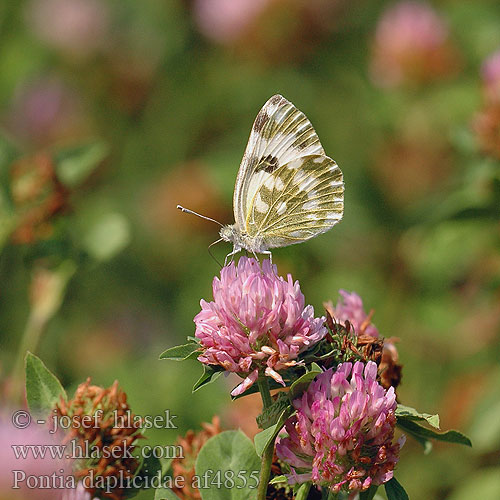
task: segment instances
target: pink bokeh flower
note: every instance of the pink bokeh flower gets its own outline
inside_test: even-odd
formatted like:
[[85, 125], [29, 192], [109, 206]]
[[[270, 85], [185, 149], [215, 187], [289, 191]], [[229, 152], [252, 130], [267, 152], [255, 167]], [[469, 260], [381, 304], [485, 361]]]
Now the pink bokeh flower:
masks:
[[[9, 414], [2, 412], [0, 416], [0, 461], [2, 465], [0, 469], [0, 498], [12, 500], [60, 500], [68, 490], [64, 489], [72, 479], [70, 461], [54, 458], [51, 454], [51, 447], [59, 445], [49, 433], [48, 428], [32, 424], [25, 428], [16, 428], [11, 420], [21, 425], [25, 423], [29, 417], [25, 414], [20, 417], [20, 412]], [[57, 453], [53, 448], [52, 453]]]
[[53, 143], [77, 135], [84, 129], [85, 119], [81, 102], [77, 94], [58, 76], [52, 75], [25, 81], [19, 85], [12, 100], [9, 111], [6, 117], [6, 126], [15, 138], [30, 144], [34, 144], [39, 146]]
[[331, 301], [324, 304], [327, 311], [334, 321], [345, 325], [348, 320], [351, 325], [357, 338], [358, 346], [362, 345], [364, 341], [371, 341], [370, 337], [381, 340], [383, 344], [382, 352], [379, 361], [379, 374], [383, 387], [387, 388], [391, 386], [395, 388], [399, 385], [402, 374], [402, 367], [399, 363], [399, 358], [397, 349], [394, 343], [398, 341], [397, 337], [385, 338], [381, 338], [378, 329], [372, 322], [373, 310], [366, 314], [361, 297], [355, 292], [350, 293], [344, 290], [338, 290], [341, 296], [335, 307]]
[[457, 64], [457, 54], [450, 42], [449, 32], [447, 24], [436, 12], [433, 8], [425, 3], [413, 1], [403, 1], [387, 9], [380, 19], [376, 30], [373, 49], [372, 74], [375, 83], [383, 87], [394, 87], [408, 83], [419, 83], [436, 79], [454, 72]]
[[270, 0], [195, 0], [194, 7], [194, 16], [200, 30], [203, 34], [219, 43], [226, 43], [235, 41], [246, 31], [251, 24], [265, 8], [270, 2]]
[[354, 492], [367, 490], [371, 485], [379, 485], [391, 480], [399, 455], [399, 451], [405, 440], [403, 435], [397, 442], [393, 443], [395, 423], [396, 397], [392, 387], [386, 391], [377, 381], [377, 365], [370, 361], [366, 364], [359, 361], [353, 365], [349, 363], [340, 364], [335, 372], [332, 368], [317, 376], [304, 394], [293, 403], [298, 412], [287, 420], [284, 427], [289, 436], [277, 438], [276, 451], [279, 458], [290, 465], [292, 472], [288, 478], [289, 483], [300, 483], [312, 480], [315, 485], [328, 488], [335, 493], [341, 491]]
[[92, 500], [92, 495], [85, 490], [83, 483], [79, 482], [76, 488], [70, 490], [66, 490], [61, 500]]
[[104, 47], [110, 26], [110, 17], [107, 3], [100, 0], [32, 0], [27, 7], [26, 17], [31, 28], [38, 38], [53, 47], [76, 57], [86, 57]]
[[481, 71], [484, 93], [487, 100], [491, 102], [500, 102], [500, 50], [498, 50], [491, 55], [482, 63]]
[[194, 319], [196, 326], [196, 335], [204, 351], [197, 359], [205, 364], [222, 366], [226, 371], [238, 373], [246, 379], [232, 392], [233, 396], [241, 394], [255, 382], [260, 374], [264, 374], [285, 385], [279, 371], [298, 364], [297, 358], [300, 353], [314, 345], [326, 335], [327, 331], [324, 325], [325, 317], [315, 318], [313, 306], [309, 305], [305, 306], [305, 300], [298, 282], [293, 282], [291, 275], [285, 280], [277, 275], [277, 269], [266, 259], [261, 266], [258, 261], [252, 258], [241, 257], [237, 265], [232, 263], [222, 269], [220, 278], [213, 278], [213, 302], [201, 301], [201, 311]]
[[331, 315], [336, 321], [344, 324], [349, 321], [357, 335], [363, 334], [378, 338], [379, 334], [378, 330], [371, 322], [373, 311], [366, 315], [361, 297], [355, 292], [350, 293], [344, 290], [340, 290], [341, 299], [339, 299], [336, 306], [334, 307], [328, 304], [328, 310]]

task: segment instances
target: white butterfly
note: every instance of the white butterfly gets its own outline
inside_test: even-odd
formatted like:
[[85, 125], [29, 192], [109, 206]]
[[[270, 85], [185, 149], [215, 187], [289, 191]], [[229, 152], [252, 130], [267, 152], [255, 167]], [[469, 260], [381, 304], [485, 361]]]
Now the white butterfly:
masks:
[[[233, 250], [225, 259], [244, 249], [254, 254], [259, 253], [271, 255], [270, 249], [300, 243], [329, 230], [342, 219], [343, 211], [344, 188], [342, 172], [334, 161], [326, 155], [315, 131], [306, 116], [281, 95], [275, 95], [267, 101], [256, 117], [236, 180], [233, 201], [235, 224], [222, 226], [220, 232], [221, 240], [233, 243]], [[178, 206], [183, 212], [193, 212]]]

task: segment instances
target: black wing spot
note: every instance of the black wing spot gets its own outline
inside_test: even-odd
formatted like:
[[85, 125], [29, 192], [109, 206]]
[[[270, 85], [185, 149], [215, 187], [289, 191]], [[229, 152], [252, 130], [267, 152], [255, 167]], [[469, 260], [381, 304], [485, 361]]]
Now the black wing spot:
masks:
[[277, 104], [282, 100], [282, 96], [280, 95], [275, 95], [271, 97], [269, 101], [269, 104], [273, 105]]
[[272, 173], [279, 165], [278, 158], [274, 156], [270, 155], [268, 155], [260, 160], [256, 170], [257, 171], [263, 170], [268, 173]]
[[254, 123], [253, 128], [255, 132], [260, 132], [263, 128], [266, 123], [269, 119], [269, 117], [266, 111], [261, 110], [258, 114], [256, 118]]

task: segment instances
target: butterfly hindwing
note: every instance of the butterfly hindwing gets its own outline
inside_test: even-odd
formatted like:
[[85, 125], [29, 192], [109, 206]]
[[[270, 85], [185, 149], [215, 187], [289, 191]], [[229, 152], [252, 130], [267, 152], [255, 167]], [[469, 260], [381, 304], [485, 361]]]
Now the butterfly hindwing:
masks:
[[253, 125], [248, 144], [238, 174], [235, 187], [233, 202], [236, 223], [241, 227], [245, 226], [250, 211], [251, 205], [261, 187], [267, 183], [272, 182], [274, 172], [297, 158], [309, 155], [325, 155], [319, 139], [310, 122], [304, 114], [283, 97], [279, 95], [275, 95], [268, 100], [259, 113]]
[[250, 237], [263, 239], [265, 246], [269, 248], [299, 243], [326, 231], [341, 220], [343, 213], [343, 197], [344, 189], [342, 172], [332, 159], [322, 154], [314, 154], [296, 158], [272, 171], [257, 190], [250, 204], [244, 227]]

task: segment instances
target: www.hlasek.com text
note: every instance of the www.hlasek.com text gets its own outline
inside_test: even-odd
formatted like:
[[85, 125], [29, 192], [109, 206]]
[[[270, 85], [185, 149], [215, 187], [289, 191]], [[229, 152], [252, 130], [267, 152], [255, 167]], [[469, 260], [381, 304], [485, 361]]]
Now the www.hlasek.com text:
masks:
[[151, 458], [164, 459], [184, 458], [184, 451], [182, 445], [152, 445], [144, 444], [140, 448], [132, 449], [129, 443], [125, 439], [120, 443], [116, 443], [112, 445], [99, 446], [91, 444], [87, 441], [80, 443], [73, 440], [65, 444], [35, 445], [12, 445], [14, 456], [19, 460], [24, 460], [29, 458], [38, 459], [50, 458], [58, 460], [69, 459], [107, 459], [111, 458], [116, 459], [127, 459], [137, 458], [137, 454], [145, 459]]

